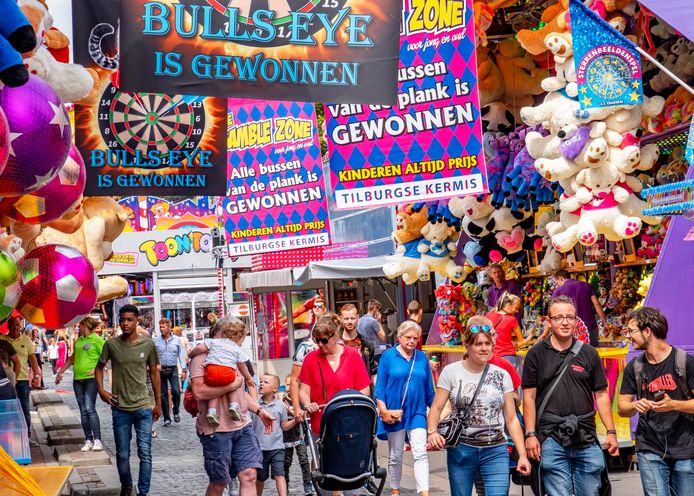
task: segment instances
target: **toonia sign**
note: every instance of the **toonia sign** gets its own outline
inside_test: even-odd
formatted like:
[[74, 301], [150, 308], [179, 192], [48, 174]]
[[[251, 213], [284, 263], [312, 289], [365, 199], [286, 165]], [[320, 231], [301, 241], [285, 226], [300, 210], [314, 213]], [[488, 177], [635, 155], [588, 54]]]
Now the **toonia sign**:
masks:
[[[215, 269], [215, 261], [212, 255], [213, 243], [211, 229], [171, 230], [143, 232], [124, 232], [113, 242], [113, 254], [106, 263], [98, 275], [194, 269]], [[233, 260], [235, 266], [251, 266], [241, 258]]]
[[191, 231], [187, 233], [173, 235], [163, 240], [158, 241], [154, 240], [148, 240], [139, 245], [139, 251], [145, 254], [149, 263], [153, 266], [157, 266], [160, 262], [164, 262], [171, 258], [176, 257], [185, 253], [211, 253], [213, 245], [211, 234], [198, 231]]

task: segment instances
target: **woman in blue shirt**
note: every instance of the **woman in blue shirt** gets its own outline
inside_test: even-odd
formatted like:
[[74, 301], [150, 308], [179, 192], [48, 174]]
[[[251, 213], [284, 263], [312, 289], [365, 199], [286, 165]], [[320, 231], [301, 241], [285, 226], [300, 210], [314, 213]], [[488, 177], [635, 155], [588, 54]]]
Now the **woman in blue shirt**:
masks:
[[389, 451], [388, 475], [392, 495], [401, 494], [399, 489], [402, 473], [402, 462], [406, 435], [409, 440], [414, 460], [414, 471], [418, 494], [425, 496], [429, 495], [429, 467], [426, 448], [427, 440], [426, 421], [427, 407], [431, 405], [435, 395], [429, 361], [424, 352], [416, 349], [422, 331], [420, 326], [414, 321], [405, 321], [398, 327], [397, 334], [399, 344], [383, 353], [379, 367], [375, 391], [375, 397], [380, 411], [379, 438], [388, 439]]

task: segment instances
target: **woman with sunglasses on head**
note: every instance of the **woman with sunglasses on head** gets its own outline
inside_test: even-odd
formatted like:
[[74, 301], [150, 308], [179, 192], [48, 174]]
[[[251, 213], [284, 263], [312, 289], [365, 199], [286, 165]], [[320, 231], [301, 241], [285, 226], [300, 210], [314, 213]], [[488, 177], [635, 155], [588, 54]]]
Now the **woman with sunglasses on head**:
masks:
[[422, 330], [416, 322], [409, 320], [402, 323], [397, 330], [398, 345], [385, 351], [380, 362], [375, 391], [375, 396], [380, 414], [378, 438], [388, 440], [389, 450], [388, 477], [392, 495], [399, 495], [405, 439], [406, 435], [409, 439], [414, 461], [414, 472], [418, 494], [425, 496], [429, 495], [429, 467], [427, 455], [426, 412], [435, 397], [430, 366], [425, 353], [416, 349]]
[[447, 365], [441, 373], [433, 403], [429, 412], [427, 425], [428, 441], [433, 449], [443, 449], [446, 445], [446, 440], [438, 431], [442, 410], [450, 399], [453, 408], [452, 415], [464, 419], [459, 433], [449, 440], [447, 463], [452, 496], [470, 496], [477, 471], [481, 472], [487, 496], [506, 496], [509, 490], [509, 457], [504, 429], [505, 425], [519, 451], [517, 470], [526, 475], [530, 473], [530, 464], [526, 455], [522, 430], [516, 414], [511, 377], [505, 370], [488, 363], [492, 356], [493, 343], [491, 334], [493, 327], [490, 320], [481, 316], [471, 316], [462, 338], [467, 350], [461, 361]]
[[[497, 333], [495, 352], [497, 356], [504, 358], [517, 367], [516, 349], [524, 348], [530, 341], [530, 339], [525, 339], [522, 332], [516, 316], [522, 307], [522, 300], [516, 295], [505, 291], [497, 301], [496, 308], [486, 314], [486, 317], [492, 322], [493, 326]], [[514, 345], [514, 340], [518, 343]]]
[[347, 389], [355, 389], [365, 394], [369, 394], [371, 380], [360, 355], [357, 351], [338, 342], [338, 336], [340, 328], [340, 318], [333, 314], [321, 318], [313, 328], [313, 338], [319, 348], [306, 355], [299, 376], [299, 394], [301, 409], [300, 413], [302, 419], [304, 414], [303, 409], [311, 415], [311, 426], [314, 433], [319, 434], [321, 414], [321, 408], [338, 392]]

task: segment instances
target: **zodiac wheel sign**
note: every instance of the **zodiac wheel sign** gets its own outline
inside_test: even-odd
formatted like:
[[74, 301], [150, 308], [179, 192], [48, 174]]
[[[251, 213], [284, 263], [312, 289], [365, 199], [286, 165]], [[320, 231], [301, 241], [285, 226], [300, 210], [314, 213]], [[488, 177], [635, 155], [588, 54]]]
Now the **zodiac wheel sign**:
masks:
[[607, 55], [595, 59], [589, 63], [586, 70], [588, 87], [596, 94], [606, 100], [621, 98], [629, 89], [632, 77], [628, 62], [622, 58], [614, 55]]
[[162, 165], [167, 165], [167, 157], [171, 151], [198, 148], [205, 126], [205, 111], [203, 102], [195, 97], [179, 96], [171, 96], [155, 93], [132, 93], [122, 92], [110, 83], [104, 91], [99, 103], [99, 125], [102, 136], [109, 149], [124, 149], [134, 156], [139, 151], [143, 156], [156, 149], [162, 161]]

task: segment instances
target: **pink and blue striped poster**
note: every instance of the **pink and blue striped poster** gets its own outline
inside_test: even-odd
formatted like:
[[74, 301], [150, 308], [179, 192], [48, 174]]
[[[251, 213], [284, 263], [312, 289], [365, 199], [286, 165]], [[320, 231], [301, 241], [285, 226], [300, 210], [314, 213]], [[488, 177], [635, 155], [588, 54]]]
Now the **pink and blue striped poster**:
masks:
[[327, 205], [321, 155], [314, 103], [280, 102], [230, 99], [228, 108], [227, 141], [228, 166], [226, 195], [220, 203], [219, 209], [228, 245], [228, 252], [231, 257], [328, 245], [330, 241]]

